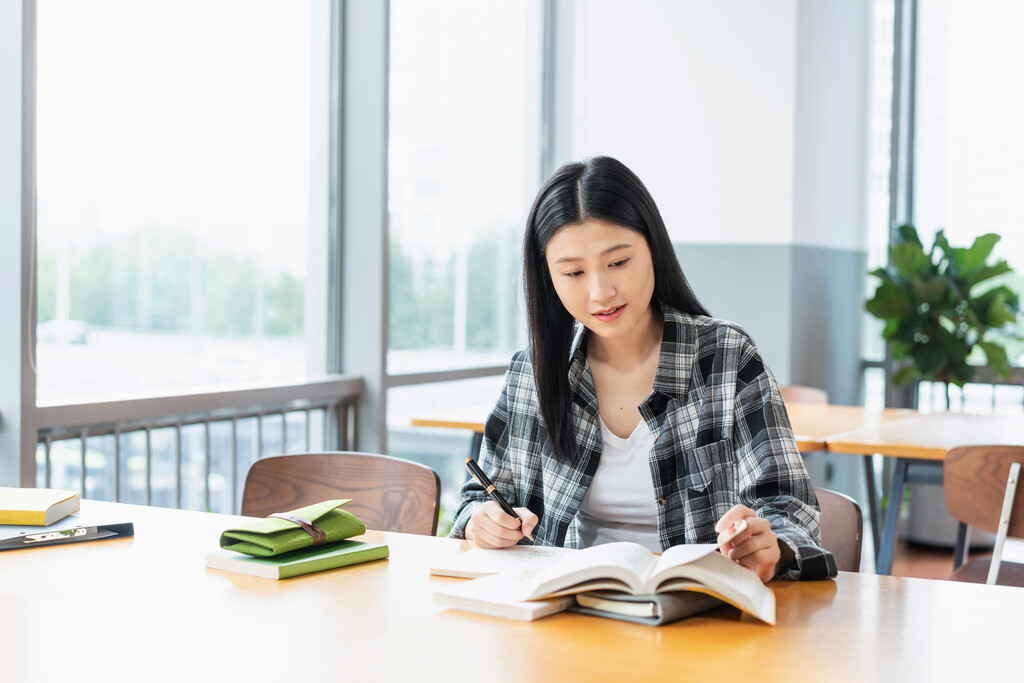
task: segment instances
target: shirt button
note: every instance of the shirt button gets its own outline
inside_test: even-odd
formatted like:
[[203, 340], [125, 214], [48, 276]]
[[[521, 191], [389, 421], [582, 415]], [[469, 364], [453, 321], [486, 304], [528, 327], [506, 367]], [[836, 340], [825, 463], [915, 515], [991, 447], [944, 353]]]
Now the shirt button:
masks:
[[663, 496], [658, 499], [658, 503], [663, 506], [666, 504], [666, 500]]

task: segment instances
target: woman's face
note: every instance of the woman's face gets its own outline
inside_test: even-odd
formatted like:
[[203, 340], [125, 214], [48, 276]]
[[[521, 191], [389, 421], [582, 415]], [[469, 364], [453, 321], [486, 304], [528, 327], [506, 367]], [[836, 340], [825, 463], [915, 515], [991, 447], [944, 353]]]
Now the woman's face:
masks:
[[595, 334], [606, 339], [620, 338], [643, 332], [651, 319], [650, 307], [655, 281], [651, 252], [645, 239], [639, 232], [598, 219], [590, 219], [581, 224], [564, 226], [547, 243], [545, 256], [554, 287], [563, 305], [572, 316]]

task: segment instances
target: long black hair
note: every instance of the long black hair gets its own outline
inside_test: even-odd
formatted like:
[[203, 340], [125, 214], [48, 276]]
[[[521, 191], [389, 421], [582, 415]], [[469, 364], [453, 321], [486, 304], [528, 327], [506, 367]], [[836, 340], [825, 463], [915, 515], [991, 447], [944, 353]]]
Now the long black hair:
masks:
[[681, 269], [663, 220], [653, 199], [639, 178], [622, 163], [610, 157], [596, 157], [562, 166], [541, 187], [528, 216], [523, 246], [525, 300], [528, 314], [530, 350], [541, 413], [557, 460], [572, 462], [576, 457], [575, 436], [572, 424], [572, 402], [568, 380], [569, 354], [574, 332], [574, 319], [562, 304], [554, 288], [545, 255], [548, 241], [564, 226], [581, 224], [592, 218], [634, 230], [644, 236], [651, 252], [655, 280], [652, 305], [665, 305], [690, 314], [709, 315], [691, 289]]

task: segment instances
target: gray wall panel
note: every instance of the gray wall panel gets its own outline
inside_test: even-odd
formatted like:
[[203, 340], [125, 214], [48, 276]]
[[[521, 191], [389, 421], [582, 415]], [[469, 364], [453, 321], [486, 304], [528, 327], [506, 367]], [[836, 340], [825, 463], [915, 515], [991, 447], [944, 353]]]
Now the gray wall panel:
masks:
[[[861, 402], [859, 341], [863, 307], [863, 286], [866, 269], [866, 254], [856, 251], [794, 245], [675, 245], [684, 272], [698, 296], [714, 316], [736, 322], [751, 335], [780, 384], [805, 384], [827, 390], [833, 404], [857, 404]], [[807, 457], [807, 467], [815, 484], [839, 490], [861, 500], [865, 499], [861, 459], [852, 455], [831, 455]]]
[[765, 361], [780, 383], [789, 383], [792, 340], [791, 309], [792, 247], [788, 245], [737, 245], [676, 245], [677, 256], [687, 278], [698, 297], [714, 317], [734, 322], [743, 328], [755, 341]]
[[802, 246], [793, 246], [792, 324], [794, 332], [791, 351], [792, 365], [791, 383], [821, 387], [829, 392], [831, 403], [844, 404], [861, 403], [860, 340], [867, 262], [865, 253]]

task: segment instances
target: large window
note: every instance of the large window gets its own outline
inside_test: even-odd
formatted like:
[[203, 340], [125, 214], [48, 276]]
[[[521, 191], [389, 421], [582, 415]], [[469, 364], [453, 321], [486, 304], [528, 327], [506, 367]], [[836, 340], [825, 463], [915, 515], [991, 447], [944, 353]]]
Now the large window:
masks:
[[326, 0], [223, 0], [77, 1], [49, 0], [38, 4], [38, 296], [37, 397], [44, 402], [129, 391], [168, 392], [178, 387], [296, 376], [324, 371], [325, 264], [330, 10]]
[[505, 362], [522, 339], [517, 308], [519, 248], [525, 216], [539, 180], [540, 64], [539, 3], [479, 3], [465, 0], [423, 3], [411, 0], [391, 2], [389, 161], [389, 374], [467, 367]]
[[[1024, 296], [1024, 210], [1020, 189], [1024, 186], [1024, 131], [1019, 123], [1024, 119], [1024, 93], [1017, 85], [1024, 60], [1024, 45], [1016, 38], [1024, 18], [1024, 6], [1012, 0], [950, 0], [946, 2], [919, 2], [918, 19], [916, 154], [914, 169], [915, 220], [923, 241], [929, 244], [940, 227], [954, 246], [969, 246], [977, 236], [994, 231], [1002, 236], [994, 255], [1007, 260], [1017, 273], [999, 278], [991, 284], [1004, 284]], [[952, 407], [973, 412], [1019, 412], [1023, 394], [1021, 387], [968, 384], [961, 390], [952, 391]], [[922, 384], [918, 404], [922, 409], [945, 409], [947, 389], [938, 383]], [[1024, 342], [1005, 339], [1012, 365], [1024, 365]], [[1017, 324], [1017, 333], [1024, 333], [1024, 320]], [[975, 362], [985, 363], [980, 353]]]
[[[949, 2], [920, 2], [919, 27], [915, 185], [916, 220], [923, 240], [928, 243], [940, 227], [954, 246], [969, 246], [977, 236], [991, 232], [1002, 235], [994, 254], [1007, 260], [1017, 273], [1006, 277], [1003, 282], [1024, 296], [1024, 201], [1020, 192], [1024, 184], [1024, 127], [1024, 93], [1018, 85], [1024, 63], [1024, 45], [1017, 37], [1024, 20], [1024, 5], [1013, 0], [950, 0]], [[1011, 363], [1024, 364], [1024, 341], [1010, 344]], [[1017, 329], [1024, 333], [1024, 322]]]
[[[403, 374], [446, 371], [506, 364], [514, 350], [524, 344], [523, 314], [519, 305], [521, 237], [526, 214], [540, 181], [541, 2], [489, 3], [455, 0], [424, 3], [413, 0], [392, 0], [390, 12], [389, 125], [388, 167], [389, 261], [387, 372], [398, 385]], [[465, 474], [460, 464], [468, 449], [470, 434], [445, 434], [425, 429], [410, 434], [409, 419], [424, 412], [494, 404], [501, 376], [453, 384], [392, 388], [388, 394], [389, 452], [430, 462], [444, 474], [445, 508], [455, 504]], [[445, 458], [460, 467], [445, 467]]]
[[[872, 5], [870, 79], [867, 150], [868, 160], [867, 194], [864, 232], [866, 236], [868, 271], [887, 264], [890, 227], [890, 195], [894, 40], [895, 0], [874, 0]], [[885, 344], [882, 334], [883, 322], [863, 311], [862, 348], [863, 358], [879, 365], [865, 369], [863, 378], [864, 384], [863, 393], [865, 405], [880, 409], [885, 403], [885, 371], [880, 365], [885, 357]], [[865, 296], [870, 299], [877, 285], [876, 278], [865, 278]]]

